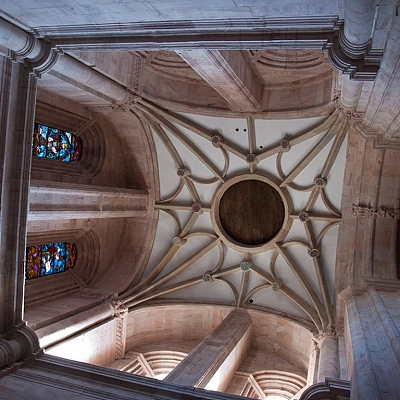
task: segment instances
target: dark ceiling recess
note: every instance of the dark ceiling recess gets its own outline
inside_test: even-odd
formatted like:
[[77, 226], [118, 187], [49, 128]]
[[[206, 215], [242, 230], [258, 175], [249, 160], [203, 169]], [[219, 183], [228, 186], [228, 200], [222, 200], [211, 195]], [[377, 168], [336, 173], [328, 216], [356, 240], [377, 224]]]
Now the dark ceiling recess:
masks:
[[219, 215], [222, 226], [226, 233], [235, 241], [241, 244], [248, 245], [258, 245], [263, 244], [271, 240], [280, 230], [284, 221], [285, 213], [284, 206], [279, 193], [271, 186], [267, 183], [257, 180], [244, 180], [233, 185], [223, 194], [219, 206]]

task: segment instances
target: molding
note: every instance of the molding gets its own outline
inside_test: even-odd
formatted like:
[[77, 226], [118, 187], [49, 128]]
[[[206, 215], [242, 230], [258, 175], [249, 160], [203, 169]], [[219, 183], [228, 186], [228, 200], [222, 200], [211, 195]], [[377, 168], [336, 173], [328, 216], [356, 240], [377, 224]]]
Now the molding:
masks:
[[383, 278], [367, 277], [362, 277], [362, 286], [366, 292], [369, 288], [373, 288], [376, 290], [386, 291], [391, 292], [395, 292], [400, 291], [400, 280], [388, 279]]
[[[254, 254], [260, 253], [274, 248], [275, 243], [280, 242], [285, 238], [290, 230], [293, 220], [290, 216], [293, 210], [292, 200], [289, 193], [285, 188], [280, 186], [278, 181], [275, 178], [264, 173], [256, 173], [242, 174], [234, 176], [218, 187], [213, 196], [211, 204], [211, 222], [215, 232], [222, 241], [229, 247], [236, 251]], [[257, 245], [247, 245], [237, 242], [228, 235], [225, 231], [220, 220], [219, 209], [220, 202], [225, 193], [229, 188], [238, 183], [247, 180], [255, 180], [263, 182], [267, 184], [277, 191], [281, 199], [284, 206], [284, 219], [282, 223], [282, 226], [276, 235], [265, 243]]]
[[[49, 43], [41, 43], [41, 54], [36, 58], [28, 61], [27, 63], [33, 74], [37, 78], [41, 78], [42, 74], [49, 72], [53, 68], [62, 52], [58, 50], [54, 50]], [[21, 58], [24, 56], [20, 56]]]
[[376, 149], [381, 149], [400, 150], [400, 138], [394, 137], [388, 138], [384, 136], [384, 131], [370, 130], [363, 124], [358, 124], [356, 128], [363, 138], [367, 140], [373, 140], [375, 150]]
[[45, 27], [37, 29], [36, 36], [51, 42], [51, 47], [62, 51], [85, 50], [116, 50], [123, 51], [167, 49], [171, 50], [200, 48], [215, 49], [244, 49], [293, 48], [294, 43], [297, 49], [322, 49], [327, 52], [330, 60], [334, 67], [346, 74], [350, 75], [351, 79], [365, 81], [370, 81], [375, 79], [383, 55], [381, 51], [372, 50], [369, 43], [361, 47], [353, 45], [345, 39], [343, 31], [343, 21], [336, 16], [286, 18], [221, 19], [209, 21], [164, 21], [115, 24]]
[[128, 112], [132, 106], [133, 106], [139, 101], [143, 98], [133, 93], [130, 93], [123, 101], [108, 105], [97, 105], [89, 106], [86, 108], [90, 111], [98, 112], [101, 111], [113, 111]]
[[343, 27], [342, 23], [334, 38], [324, 49], [328, 54], [328, 56], [333, 66], [344, 74], [350, 74], [350, 79], [360, 81], [371, 81], [375, 80], [377, 74], [383, 57], [383, 51], [376, 50], [372, 50], [370, 42], [362, 46], [354, 45], [345, 38]]
[[355, 296], [360, 296], [366, 293], [363, 289], [363, 287], [350, 285], [345, 289], [338, 293], [338, 300], [342, 300], [346, 301], [352, 297]]
[[338, 294], [338, 299], [341, 300], [346, 301], [355, 296], [362, 296], [368, 292], [369, 288], [373, 288], [376, 290], [391, 292], [395, 292], [400, 291], [400, 280], [381, 278], [371, 277], [367, 277], [363, 276], [365, 277], [361, 277], [361, 286], [349, 286]]
[[210, 33], [211, 35], [218, 33], [222, 30], [229, 33], [239, 31], [243, 33], [258, 31], [262, 32], [283, 29], [290, 32], [307, 31], [323, 31], [335, 29], [343, 21], [334, 15], [329, 16], [292, 17], [278, 18], [247, 18], [200, 20], [155, 21], [145, 22], [137, 22], [98, 24], [51, 26], [36, 28], [35, 32], [38, 37], [54, 40], [59, 39], [74, 38], [83, 36], [88, 37], [117, 36], [145, 34], [158, 31], [163, 34], [167, 34], [178, 35], [184, 32], [193, 34], [200, 33]]
[[[102, 291], [95, 289], [87, 287], [81, 287], [77, 290], [77, 294], [83, 296], [87, 296], [95, 299], [106, 300], [112, 300], [116, 298], [117, 294], [115, 293]], [[114, 307], [113, 301], [109, 301], [112, 306]]]

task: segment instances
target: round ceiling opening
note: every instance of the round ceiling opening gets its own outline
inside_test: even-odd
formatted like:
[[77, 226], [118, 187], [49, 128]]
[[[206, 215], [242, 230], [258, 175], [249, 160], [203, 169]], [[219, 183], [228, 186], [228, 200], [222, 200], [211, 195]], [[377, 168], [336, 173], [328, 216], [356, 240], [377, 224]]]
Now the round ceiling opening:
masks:
[[275, 237], [282, 227], [285, 219], [285, 208], [281, 196], [276, 189], [266, 182], [254, 179], [249, 179], [238, 182], [229, 187], [223, 194], [219, 203], [219, 219], [221, 226], [227, 235], [235, 242], [247, 246], [255, 246], [265, 244]]

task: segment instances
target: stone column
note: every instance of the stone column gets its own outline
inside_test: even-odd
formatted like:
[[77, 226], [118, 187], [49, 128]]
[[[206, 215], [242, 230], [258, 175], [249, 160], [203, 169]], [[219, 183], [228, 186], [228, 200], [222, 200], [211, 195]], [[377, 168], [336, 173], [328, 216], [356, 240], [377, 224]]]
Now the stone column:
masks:
[[356, 47], [358, 47], [360, 52], [364, 50], [371, 38], [374, 25], [375, 14], [378, 1], [376, 0], [345, 0], [344, 17], [345, 17], [344, 26], [344, 34], [346, 41]]
[[30, 73], [29, 68], [21, 63], [12, 62], [8, 57], [0, 56], [0, 74], [2, 98], [0, 104], [0, 124], [1, 128], [0, 151], [0, 181], [1, 185], [0, 200], [0, 228], [1, 232], [0, 241], [0, 334], [8, 334], [22, 321], [23, 307], [24, 275], [24, 265], [30, 170], [31, 159], [32, 131], [36, 98], [36, 79]]
[[235, 309], [219, 324], [217, 328], [200, 343], [164, 380], [165, 381], [213, 390], [224, 391], [228, 385], [238, 367], [245, 356], [251, 341], [251, 318], [247, 311], [240, 309]]
[[325, 379], [328, 378], [339, 379], [339, 361], [338, 342], [334, 328], [330, 327], [321, 335], [320, 344], [319, 343], [320, 352], [318, 369], [317, 382], [325, 382]]
[[[366, 55], [371, 38], [373, 34], [374, 23], [377, 10], [376, 6], [377, 0], [345, 0], [344, 15], [344, 28], [343, 33], [340, 38], [341, 48], [346, 55], [352, 59], [356, 60], [363, 59]], [[341, 94], [341, 103], [344, 108], [350, 110], [357, 110], [357, 108], [364, 84], [362, 80], [355, 81], [350, 79], [350, 75], [343, 75]]]
[[340, 101], [344, 109], [349, 110], [356, 110], [358, 105], [363, 86], [364, 82], [360, 81], [351, 80], [349, 75], [343, 74], [342, 79], [342, 87]]

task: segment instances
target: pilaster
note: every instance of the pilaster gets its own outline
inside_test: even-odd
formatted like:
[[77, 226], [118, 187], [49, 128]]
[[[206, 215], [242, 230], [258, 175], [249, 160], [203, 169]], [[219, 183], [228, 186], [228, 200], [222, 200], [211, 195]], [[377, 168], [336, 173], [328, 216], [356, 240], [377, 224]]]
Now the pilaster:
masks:
[[114, 317], [116, 320], [116, 343], [115, 358], [116, 360], [125, 358], [126, 341], [127, 331], [127, 326], [128, 308], [124, 306], [123, 302], [116, 301], [113, 303], [114, 309]]
[[32, 133], [36, 95], [36, 79], [30, 72], [27, 66], [12, 61], [6, 57], [1, 56], [1, 78], [2, 93], [0, 123], [1, 128], [0, 149], [0, 181], [1, 185], [0, 204], [0, 227], [1, 231], [0, 244], [0, 334], [7, 335], [17, 325], [22, 321], [24, 281], [24, 263], [29, 187], [29, 180], [31, 157]]

